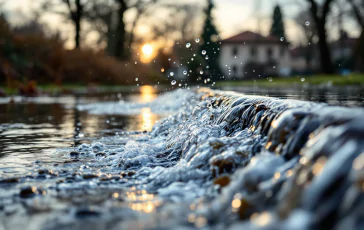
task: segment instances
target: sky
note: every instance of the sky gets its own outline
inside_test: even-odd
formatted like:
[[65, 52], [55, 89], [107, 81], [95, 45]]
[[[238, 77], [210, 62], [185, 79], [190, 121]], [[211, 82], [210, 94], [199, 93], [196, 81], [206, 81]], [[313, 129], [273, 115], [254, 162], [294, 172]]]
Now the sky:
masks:
[[[274, 5], [278, 3], [281, 5], [285, 20], [285, 26], [287, 39], [297, 46], [302, 39], [302, 34], [300, 29], [294, 22], [294, 16], [301, 10], [308, 6], [307, 5], [304, 0], [215, 0], [214, 21], [220, 33], [220, 38], [227, 38], [245, 30], [259, 31], [264, 34], [268, 34], [271, 24], [271, 19]], [[23, 11], [26, 14], [30, 12], [37, 4], [37, 0], [5, 0], [6, 6], [7, 9]], [[65, 25], [63, 20], [55, 16], [47, 15], [45, 21], [53, 28], [59, 29], [65, 37], [72, 37], [73, 30], [69, 25]], [[160, 0], [169, 3], [189, 3], [204, 5], [206, 1], [199, 0]], [[358, 36], [359, 32], [353, 22], [347, 22], [346, 26], [350, 35], [353, 36]], [[333, 23], [328, 25], [330, 37], [333, 39], [337, 36], [338, 32]], [[143, 36], [143, 33], [148, 33], [148, 31], [141, 29], [144, 27], [140, 26], [139, 32], [139, 36]], [[72, 46], [72, 39], [69, 39], [68, 45]], [[258, 30], [258, 21], [260, 21], [260, 30]], [[13, 17], [14, 19], [19, 17]]]

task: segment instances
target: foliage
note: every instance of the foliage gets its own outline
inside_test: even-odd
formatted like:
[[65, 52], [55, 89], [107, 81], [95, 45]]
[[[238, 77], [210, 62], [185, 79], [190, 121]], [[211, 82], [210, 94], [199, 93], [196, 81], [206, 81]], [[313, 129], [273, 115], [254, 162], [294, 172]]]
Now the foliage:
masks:
[[285, 30], [284, 26], [283, 17], [280, 6], [278, 5], [276, 5], [274, 9], [273, 17], [272, 22], [271, 31], [270, 29], [270, 34], [276, 37], [281, 38], [285, 38]]
[[[213, 22], [212, 15], [212, 11], [214, 7], [212, 0], [208, 0], [208, 5], [205, 11], [206, 17], [203, 29], [202, 37], [203, 43], [200, 48], [200, 54], [205, 58], [205, 62], [206, 66], [205, 65], [207, 75], [213, 80], [219, 80], [222, 74], [218, 63], [220, 51], [220, 43], [218, 38], [219, 36], [218, 32]], [[202, 52], [207, 52], [204, 56]]]
[[96, 52], [92, 50], [83, 50], [79, 49], [73, 50], [65, 50], [62, 41], [56, 36], [46, 36], [42, 33], [34, 34], [16, 34], [11, 29], [3, 18], [0, 22], [0, 48], [2, 51], [0, 54], [0, 75], [1, 83], [6, 83], [10, 86], [14, 86], [33, 80], [41, 84], [48, 84], [53, 83], [57, 84], [68, 83], [91, 84], [134, 84], [136, 76], [145, 83], [149, 83], [153, 80], [145, 76], [159, 77], [149, 69], [150, 68], [140, 64], [137, 65], [119, 61], [112, 57], [108, 56], [102, 52]]

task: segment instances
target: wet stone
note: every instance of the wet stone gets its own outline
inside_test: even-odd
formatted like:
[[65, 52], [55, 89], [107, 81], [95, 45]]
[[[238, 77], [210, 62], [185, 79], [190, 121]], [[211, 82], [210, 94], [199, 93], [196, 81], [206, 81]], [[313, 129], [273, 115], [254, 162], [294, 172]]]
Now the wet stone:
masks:
[[39, 191], [37, 187], [35, 186], [29, 186], [22, 188], [20, 191], [19, 196], [22, 198], [31, 198], [39, 194]]
[[55, 174], [52, 170], [48, 169], [39, 169], [38, 171], [38, 175], [54, 175]]
[[0, 184], [6, 184], [17, 183], [21, 180], [18, 178], [14, 177], [12, 178], [8, 178], [2, 179], [0, 180]]
[[240, 202], [240, 206], [238, 210], [239, 219], [244, 220], [248, 218], [253, 214], [255, 210], [253, 205], [249, 203], [246, 199], [241, 199]]
[[100, 212], [95, 210], [91, 208], [87, 208], [87, 207], [85, 208], [78, 208], [80, 209], [76, 210], [75, 215], [76, 218], [91, 218], [98, 217], [102, 214]]
[[121, 176], [126, 177], [130, 177], [136, 174], [136, 172], [134, 171], [124, 171], [120, 173]]
[[92, 179], [100, 177], [99, 176], [95, 174], [84, 174], [82, 175], [83, 179]]
[[106, 155], [106, 153], [104, 152], [100, 152], [95, 155], [98, 157], [105, 157]]
[[80, 153], [76, 151], [73, 151], [68, 154], [72, 157], [77, 157], [81, 154]]
[[222, 176], [218, 178], [215, 179], [214, 182], [215, 185], [220, 185], [220, 187], [224, 187], [228, 185], [229, 185], [229, 184], [231, 180], [229, 176], [225, 175], [223, 176]]
[[70, 163], [78, 162], [81, 160], [77, 159], [71, 159], [73, 160], [68, 160], [64, 161], [65, 164]]

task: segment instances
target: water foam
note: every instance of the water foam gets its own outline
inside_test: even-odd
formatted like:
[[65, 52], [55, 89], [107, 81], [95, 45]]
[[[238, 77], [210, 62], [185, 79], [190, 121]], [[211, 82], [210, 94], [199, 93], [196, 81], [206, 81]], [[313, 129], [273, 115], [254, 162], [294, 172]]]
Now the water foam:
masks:
[[[148, 106], [153, 112], [172, 113], [169, 117], [157, 122], [150, 133], [140, 134], [126, 134], [122, 137], [104, 138], [89, 145], [85, 144], [75, 147], [73, 155], [82, 161], [73, 163], [79, 166], [59, 177], [64, 178], [55, 185], [58, 196], [76, 196], [71, 193], [76, 190], [90, 190], [97, 194], [98, 189], [103, 188], [110, 192], [118, 191], [117, 196], [123, 197], [123, 202], [132, 210], [148, 214], [155, 222], [140, 221], [140, 218], [132, 217], [142, 228], [203, 227], [241, 229], [278, 228], [276, 229], [339, 228], [343, 226], [359, 227], [363, 205], [364, 157], [364, 135], [363, 110], [328, 106], [324, 104], [246, 95], [204, 89], [197, 91], [179, 90], [162, 96], [149, 103], [100, 103], [83, 106], [78, 108], [97, 114], [133, 114]], [[118, 217], [128, 215], [106, 197], [98, 207], [108, 216], [104, 221], [115, 222]], [[60, 174], [67, 167], [61, 165], [53, 168]], [[118, 209], [119, 216], [110, 213]], [[69, 152], [61, 152], [67, 157]], [[78, 205], [72, 204], [78, 211]]]

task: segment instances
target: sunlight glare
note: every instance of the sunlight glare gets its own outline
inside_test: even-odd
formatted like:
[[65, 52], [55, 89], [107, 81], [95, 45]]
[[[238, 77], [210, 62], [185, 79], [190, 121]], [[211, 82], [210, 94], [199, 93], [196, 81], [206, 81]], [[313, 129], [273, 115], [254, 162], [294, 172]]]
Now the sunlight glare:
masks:
[[148, 44], [144, 44], [146, 45], [143, 45], [142, 49], [143, 55], [147, 56], [151, 56], [153, 53], [153, 49], [152, 45]]

